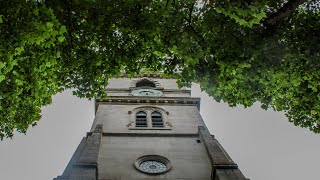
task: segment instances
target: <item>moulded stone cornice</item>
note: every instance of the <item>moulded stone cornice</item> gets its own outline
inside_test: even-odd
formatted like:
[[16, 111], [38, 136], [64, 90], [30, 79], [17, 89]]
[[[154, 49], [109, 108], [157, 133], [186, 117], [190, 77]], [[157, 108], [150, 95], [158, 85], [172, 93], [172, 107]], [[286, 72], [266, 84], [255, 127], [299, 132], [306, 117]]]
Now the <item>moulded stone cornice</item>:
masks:
[[[122, 92], [130, 92], [132, 90], [137, 89], [141, 89], [141, 87], [132, 87], [130, 88], [107, 88], [106, 87], [105, 92], [111, 91]], [[191, 93], [191, 90], [185, 89], [172, 89], [156, 88], [146, 88], [144, 89], [149, 89], [162, 90], [164, 92], [176, 92]]]
[[[128, 93], [130, 97], [130, 95], [131, 91], [137, 89], [142, 89], [140, 88], [132, 87], [130, 88], [106, 88], [105, 91], [106, 94], [114, 92], [121, 93]], [[144, 88], [146, 89], [150, 89], [159, 90], [165, 93], [187, 93], [191, 95], [191, 90], [181, 89], [172, 89], [156, 88]]]
[[146, 133], [140, 133], [142, 132], [136, 133], [117, 133], [103, 132], [102, 135], [105, 136], [134, 136], [155, 137], [199, 137], [199, 134], [197, 133]]
[[123, 74], [118, 77], [123, 78], [139, 78], [146, 77], [155, 78], [168, 79], [172, 79], [173, 77], [168, 76], [164, 76], [163, 73], [141, 73], [137, 74], [133, 76], [127, 74]]
[[104, 99], [96, 98], [95, 103], [96, 101], [96, 107], [100, 104], [148, 104], [157, 105], [157, 104], [161, 105], [165, 104], [166, 105], [178, 105], [176, 104], [183, 105], [192, 105], [197, 106], [198, 110], [200, 110], [200, 104], [201, 98], [191, 97], [144, 97], [138, 96], [140, 97], [134, 96], [110, 96]]

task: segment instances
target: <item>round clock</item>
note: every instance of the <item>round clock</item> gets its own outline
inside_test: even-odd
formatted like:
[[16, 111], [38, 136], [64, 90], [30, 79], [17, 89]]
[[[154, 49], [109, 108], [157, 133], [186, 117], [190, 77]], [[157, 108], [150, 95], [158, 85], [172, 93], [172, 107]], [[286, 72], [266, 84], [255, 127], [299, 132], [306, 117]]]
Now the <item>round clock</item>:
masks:
[[151, 96], [158, 97], [162, 95], [162, 92], [157, 90], [151, 89], [135, 89], [137, 90], [132, 90], [131, 94], [134, 96]]

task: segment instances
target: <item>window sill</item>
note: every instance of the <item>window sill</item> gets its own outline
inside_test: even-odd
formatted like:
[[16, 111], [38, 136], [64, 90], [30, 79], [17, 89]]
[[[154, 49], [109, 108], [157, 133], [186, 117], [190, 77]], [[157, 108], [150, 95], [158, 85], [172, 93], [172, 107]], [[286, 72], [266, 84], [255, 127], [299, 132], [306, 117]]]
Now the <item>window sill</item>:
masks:
[[133, 128], [129, 128], [129, 130], [171, 130], [172, 128], [165, 127], [163, 128], [158, 128], [144, 127], [131, 127]]

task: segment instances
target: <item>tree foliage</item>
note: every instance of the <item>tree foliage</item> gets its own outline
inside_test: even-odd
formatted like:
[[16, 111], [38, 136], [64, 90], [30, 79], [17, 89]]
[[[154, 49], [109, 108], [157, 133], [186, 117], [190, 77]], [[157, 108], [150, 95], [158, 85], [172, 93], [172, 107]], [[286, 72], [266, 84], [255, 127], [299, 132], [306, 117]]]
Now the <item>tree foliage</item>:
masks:
[[104, 95], [104, 89], [109, 78], [125, 73], [133, 75], [144, 69], [163, 72], [164, 74], [176, 77], [180, 86], [190, 86], [192, 82], [199, 83], [202, 89], [216, 100], [227, 102], [230, 106], [243, 105], [247, 107], [259, 101], [264, 109], [272, 108], [278, 111], [285, 111], [289, 121], [298, 126], [305, 127], [316, 133], [320, 133], [320, 87], [319, 54], [320, 14], [318, 1], [296, 0], [283, 0], [279, 1], [263, 0], [238, 1], [220, 0], [195, 1], [191, 0], [169, 0], [165, 1], [147, 0], [74, 0], [69, 1], [57, 0], [34, 1], [18, 0], [6, 1], [2, 0], [0, 11], [0, 138], [13, 136], [15, 130], [25, 133], [28, 127], [35, 124], [40, 118], [41, 107], [50, 103], [53, 95], [65, 89], [74, 88], [74, 94], [80, 97], [90, 98]]

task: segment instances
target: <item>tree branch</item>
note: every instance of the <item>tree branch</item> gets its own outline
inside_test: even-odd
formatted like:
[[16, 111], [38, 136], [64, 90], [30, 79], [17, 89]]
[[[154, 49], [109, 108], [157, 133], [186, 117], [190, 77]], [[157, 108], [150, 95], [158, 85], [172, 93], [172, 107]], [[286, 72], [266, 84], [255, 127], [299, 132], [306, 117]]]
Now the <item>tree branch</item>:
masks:
[[165, 9], [166, 11], [170, 0], [167, 0], [166, 2], [166, 6]]
[[206, 42], [202, 35], [201, 35], [194, 29], [192, 25], [190, 25], [188, 26], [192, 33], [198, 38], [199, 38], [202, 44], [201, 46], [205, 46], [206, 44]]
[[187, 28], [188, 26], [188, 30], [189, 28], [193, 34], [201, 41], [202, 45], [202, 46], [206, 45], [206, 42], [204, 38], [202, 38], [204, 37], [200, 35], [199, 32], [196, 31], [192, 25], [192, 13], [195, 5], [195, 1], [193, 4], [192, 2], [192, 5], [189, 10], [189, 16], [187, 19], [186, 17], [184, 18], [187, 22], [188, 24]]
[[192, 3], [192, 5], [190, 9], [189, 15], [189, 19], [188, 22], [189, 20], [189, 25], [191, 25], [192, 21], [192, 14], [194, 7], [195, 3], [196, 2]]
[[295, 10], [298, 6], [308, 1], [309, 0], [290, 0], [282, 6], [279, 10], [267, 18], [263, 21], [264, 26], [268, 28], [266, 29], [272, 29], [277, 26], [278, 26], [278, 23], [291, 15]]

